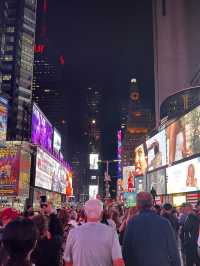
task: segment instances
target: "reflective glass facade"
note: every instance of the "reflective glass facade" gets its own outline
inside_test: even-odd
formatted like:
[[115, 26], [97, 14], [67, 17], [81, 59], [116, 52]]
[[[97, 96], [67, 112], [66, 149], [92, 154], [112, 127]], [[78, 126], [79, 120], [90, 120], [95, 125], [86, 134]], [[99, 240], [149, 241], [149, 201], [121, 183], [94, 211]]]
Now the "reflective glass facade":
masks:
[[33, 62], [34, 58], [35, 27], [36, 23], [36, 0], [2, 0], [1, 2], [2, 7], [0, 15], [1, 19], [1, 35], [0, 39], [1, 43], [0, 45], [1, 49], [1, 64], [2, 82], [1, 91], [9, 100], [9, 104], [8, 135], [8, 139], [19, 139], [28, 138], [28, 132], [26, 132], [28, 127], [28, 119], [27, 114], [31, 105], [32, 95]]

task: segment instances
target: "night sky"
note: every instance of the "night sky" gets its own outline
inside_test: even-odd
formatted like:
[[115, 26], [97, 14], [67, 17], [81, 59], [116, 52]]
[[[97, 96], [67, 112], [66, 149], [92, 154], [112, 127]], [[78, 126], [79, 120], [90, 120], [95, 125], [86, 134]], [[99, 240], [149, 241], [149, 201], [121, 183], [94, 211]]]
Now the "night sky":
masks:
[[102, 88], [103, 92], [103, 155], [104, 159], [110, 159], [115, 157], [115, 151], [116, 131], [119, 125], [119, 112], [121, 102], [127, 99], [129, 90], [128, 81], [133, 77], [137, 78], [145, 104], [153, 109], [154, 103], [153, 56], [152, 17], [151, 0], [128, 0], [124, 1], [112, 0], [49, 0], [48, 21], [48, 27], [49, 45], [51, 49], [51, 57], [59, 53], [64, 55], [65, 60], [64, 71], [64, 76], [66, 103], [68, 106], [68, 112], [66, 115], [67, 122], [69, 126], [69, 134], [70, 142], [74, 144], [72, 151], [76, 151], [81, 143], [81, 136], [83, 133], [83, 113], [82, 115], [83, 91], [89, 87], [96, 86]]

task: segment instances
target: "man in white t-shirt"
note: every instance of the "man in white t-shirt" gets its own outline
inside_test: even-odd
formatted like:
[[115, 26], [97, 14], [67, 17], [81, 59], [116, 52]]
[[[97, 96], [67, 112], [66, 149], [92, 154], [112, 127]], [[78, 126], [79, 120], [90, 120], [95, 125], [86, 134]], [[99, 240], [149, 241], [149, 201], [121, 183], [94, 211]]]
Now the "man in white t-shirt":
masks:
[[98, 200], [88, 200], [85, 205], [85, 210], [87, 217], [87, 223], [70, 231], [65, 248], [64, 255], [65, 266], [124, 266], [121, 249], [118, 238], [117, 234], [114, 229], [109, 226], [100, 223], [101, 215], [103, 208], [103, 204]]

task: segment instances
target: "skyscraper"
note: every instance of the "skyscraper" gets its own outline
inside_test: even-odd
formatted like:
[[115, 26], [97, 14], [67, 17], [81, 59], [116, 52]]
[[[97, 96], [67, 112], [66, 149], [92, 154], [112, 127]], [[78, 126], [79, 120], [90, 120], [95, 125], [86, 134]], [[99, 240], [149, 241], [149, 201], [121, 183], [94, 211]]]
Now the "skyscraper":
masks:
[[154, 125], [154, 121], [153, 116], [151, 110], [143, 105], [141, 96], [136, 79], [132, 79], [130, 83], [130, 90], [128, 108], [128, 120], [126, 130], [124, 134], [124, 136], [122, 146], [122, 166], [128, 166], [133, 165], [133, 160], [134, 150], [138, 144], [142, 143], [143, 137], [146, 137], [149, 132], [153, 129]]
[[[66, 115], [67, 111], [65, 95], [65, 85], [63, 81], [63, 71], [64, 57], [58, 53], [56, 49], [52, 52], [49, 43], [47, 22], [48, 16], [48, 0], [39, 0], [37, 7], [37, 17], [36, 36], [35, 53], [34, 62], [33, 91], [33, 101], [37, 103], [38, 105], [48, 118], [53, 125], [57, 128], [62, 136], [62, 142], [63, 152], [66, 159], [67, 155], [66, 153], [67, 139], [67, 132]], [[56, 57], [51, 55], [56, 53]]]
[[1, 87], [1, 93], [8, 98], [9, 102], [8, 133], [8, 139], [18, 139], [20, 140], [29, 137], [29, 126], [28, 124], [30, 120], [28, 116], [29, 111], [31, 105], [32, 95], [33, 62], [34, 56], [35, 27], [36, 23], [36, 0], [1, 0], [0, 13], [0, 44], [1, 52], [0, 57], [1, 61], [0, 66], [1, 78], [2, 82]]
[[[153, 2], [154, 49], [155, 81], [155, 98], [156, 118], [157, 126], [159, 125], [160, 117], [160, 107], [163, 101], [168, 97], [184, 89], [186, 89], [192, 86], [196, 86], [200, 84], [200, 53], [199, 55], [200, 37], [199, 29], [200, 19], [199, 12], [200, 6], [200, 2], [195, 0], [177, 0], [173, 1], [155, 0]], [[184, 93], [182, 97], [185, 97]]]

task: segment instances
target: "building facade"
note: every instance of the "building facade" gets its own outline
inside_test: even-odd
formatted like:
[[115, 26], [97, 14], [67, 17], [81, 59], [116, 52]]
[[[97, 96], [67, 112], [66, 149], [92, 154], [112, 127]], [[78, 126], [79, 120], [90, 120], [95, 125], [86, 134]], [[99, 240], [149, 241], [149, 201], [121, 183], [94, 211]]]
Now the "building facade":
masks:
[[149, 132], [153, 129], [154, 125], [154, 120], [151, 109], [144, 107], [141, 96], [140, 91], [138, 87], [137, 81], [134, 79], [130, 81], [130, 90], [128, 108], [128, 120], [126, 128], [123, 135], [122, 148], [122, 153], [121, 157], [122, 161], [122, 167], [127, 166], [133, 165], [134, 163], [134, 150], [138, 143], [142, 142]]
[[33, 71], [34, 49], [35, 37], [36, 15], [36, 0], [1, 0], [0, 21], [1, 34], [0, 38], [1, 56], [0, 54], [1, 61], [0, 65], [1, 73], [1, 92], [9, 101], [8, 128], [8, 139], [17, 140], [29, 139], [29, 125], [30, 119], [29, 115], [32, 98], [32, 85]]
[[154, 48], [155, 82], [155, 100], [156, 122], [158, 127], [160, 119], [160, 107], [163, 101], [168, 97], [182, 90], [190, 87], [199, 85], [200, 81], [200, 55], [199, 53], [200, 37], [198, 26], [200, 23], [200, 18], [198, 10], [200, 9], [200, 2], [195, 0], [177, 0], [173, 1], [157, 0], [153, 0], [153, 15], [154, 37]]

